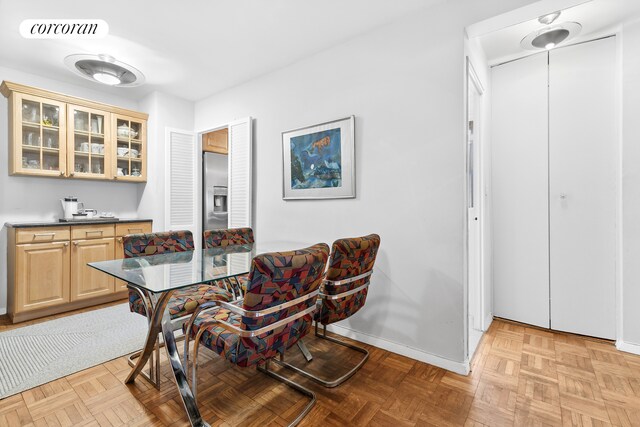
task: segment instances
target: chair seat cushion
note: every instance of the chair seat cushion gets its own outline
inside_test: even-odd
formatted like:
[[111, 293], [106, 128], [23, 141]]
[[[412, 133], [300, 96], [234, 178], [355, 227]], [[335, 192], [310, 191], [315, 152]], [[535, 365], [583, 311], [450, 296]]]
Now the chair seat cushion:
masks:
[[[219, 326], [213, 324], [204, 326], [206, 328], [201, 337], [201, 344], [221, 355], [227, 359], [232, 363], [236, 364], [238, 360], [238, 347], [239, 335], [233, 333]], [[222, 320], [240, 328], [241, 316], [231, 313], [228, 309], [221, 309], [216, 310], [201, 312], [198, 317], [193, 323], [191, 331], [191, 338], [195, 339], [203, 323], [213, 320]], [[185, 323], [182, 328], [186, 331], [187, 324]]]
[[[223, 289], [216, 286], [206, 285], [194, 285], [174, 291], [167, 306], [172, 319], [183, 317], [193, 313], [198, 306], [206, 302], [217, 300], [224, 301], [230, 301], [233, 299], [231, 293]], [[146, 315], [144, 305], [138, 294], [130, 291], [129, 296], [129, 303], [131, 312]]]

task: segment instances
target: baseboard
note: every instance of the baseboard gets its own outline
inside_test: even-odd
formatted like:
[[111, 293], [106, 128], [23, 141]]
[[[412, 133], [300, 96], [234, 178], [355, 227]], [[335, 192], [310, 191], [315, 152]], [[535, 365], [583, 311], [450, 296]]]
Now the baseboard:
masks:
[[619, 341], [616, 341], [616, 348], [621, 351], [638, 355], [640, 355], [640, 345], [637, 344], [627, 343], [621, 340], [617, 340]]
[[348, 338], [383, 349], [387, 351], [411, 358], [426, 363], [463, 375], [468, 375], [470, 371], [469, 362], [458, 362], [438, 356], [410, 347], [363, 333], [352, 330], [343, 326], [329, 325], [326, 330]]

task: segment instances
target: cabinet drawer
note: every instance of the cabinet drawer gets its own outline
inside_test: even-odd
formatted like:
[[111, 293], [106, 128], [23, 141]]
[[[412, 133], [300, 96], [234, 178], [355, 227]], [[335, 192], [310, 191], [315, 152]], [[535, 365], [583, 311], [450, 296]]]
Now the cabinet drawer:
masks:
[[125, 236], [130, 234], [151, 233], [152, 231], [152, 224], [149, 222], [137, 222], [135, 223], [122, 223], [116, 224], [116, 236], [120, 237]]
[[65, 227], [42, 228], [20, 229], [16, 230], [16, 243], [20, 244], [29, 243], [41, 243], [70, 240], [70, 227]]
[[75, 226], [71, 227], [71, 236], [72, 240], [99, 239], [101, 238], [114, 237], [115, 227], [111, 224], [107, 225], [91, 225]]

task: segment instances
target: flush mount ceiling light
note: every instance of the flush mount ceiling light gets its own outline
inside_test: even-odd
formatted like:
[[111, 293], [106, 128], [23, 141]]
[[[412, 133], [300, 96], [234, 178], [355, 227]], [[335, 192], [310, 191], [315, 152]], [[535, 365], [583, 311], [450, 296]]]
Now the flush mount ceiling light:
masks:
[[554, 48], [561, 43], [575, 37], [581, 31], [582, 27], [579, 23], [573, 22], [565, 22], [560, 24], [547, 27], [534, 31], [529, 34], [521, 40], [521, 47], [528, 50], [536, 50], [545, 49], [549, 50]]
[[103, 84], [119, 87], [131, 87], [141, 85], [145, 79], [143, 74], [139, 70], [108, 55], [104, 55], [75, 54], [66, 57], [64, 61], [66, 66], [76, 74], [86, 79]]

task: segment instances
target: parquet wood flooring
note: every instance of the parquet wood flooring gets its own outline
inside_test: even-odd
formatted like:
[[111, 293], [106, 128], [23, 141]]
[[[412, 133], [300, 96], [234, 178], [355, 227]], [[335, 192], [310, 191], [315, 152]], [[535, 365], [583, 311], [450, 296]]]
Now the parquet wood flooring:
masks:
[[[302, 426], [469, 426], [640, 426], [640, 356], [618, 352], [610, 342], [533, 328], [496, 319], [482, 341], [472, 364], [472, 374], [461, 376], [372, 346], [370, 359], [354, 377], [338, 388], [326, 389], [289, 371], [280, 370], [287, 376], [314, 390], [318, 395], [318, 403], [303, 422]], [[141, 379], [129, 386], [122, 384], [129, 371], [126, 359], [122, 357], [27, 391], [0, 401], [0, 426], [188, 426], [179, 396], [165, 364], [163, 368], [162, 388], [160, 392]], [[207, 350], [202, 350], [199, 375], [199, 404], [204, 418], [213, 426], [285, 426], [307, 401], [284, 385], [254, 370], [234, 367]], [[306, 367], [315, 372], [337, 375], [353, 366], [360, 354], [310, 337], [306, 341], [316, 359]], [[306, 364], [296, 350], [291, 352], [287, 360], [298, 365]], [[15, 327], [0, 323], [0, 330]]]

